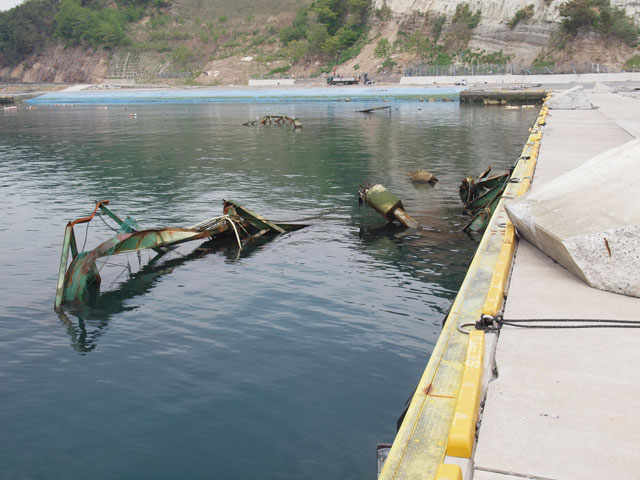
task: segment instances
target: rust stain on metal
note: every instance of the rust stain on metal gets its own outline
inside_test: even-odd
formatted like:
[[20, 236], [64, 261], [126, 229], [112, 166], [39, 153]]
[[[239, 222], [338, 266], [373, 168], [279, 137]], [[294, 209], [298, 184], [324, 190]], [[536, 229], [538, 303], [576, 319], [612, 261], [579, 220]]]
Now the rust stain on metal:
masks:
[[384, 218], [389, 222], [396, 220], [404, 226], [408, 228], [418, 228], [418, 223], [405, 212], [402, 201], [382, 185], [380, 184], [373, 185], [369, 183], [365, 183], [358, 186], [358, 197], [360, 205], [364, 203], [374, 209]]
[[290, 117], [285, 115], [271, 114], [245, 122], [241, 125], [245, 126], [249, 126], [258, 124], [266, 125], [270, 125], [274, 123], [278, 125], [283, 125], [288, 122], [290, 126], [291, 125], [296, 129], [302, 128], [302, 124], [300, 120], [294, 117]]
[[[218, 239], [222, 241], [235, 237], [240, 251], [244, 244], [264, 235], [285, 233], [304, 228], [306, 224], [289, 224], [272, 222], [232, 201], [223, 201], [223, 215], [206, 220], [188, 228], [177, 228], [167, 227], [156, 229], [140, 229], [132, 218], [124, 221], [107, 208], [108, 200], [97, 201], [93, 212], [89, 215], [68, 223], [66, 227], [58, 278], [54, 309], [59, 312], [63, 303], [81, 304], [89, 299], [89, 289], [97, 289], [101, 281], [100, 274], [95, 262], [98, 258], [148, 249], [152, 249], [160, 255], [167, 253], [165, 247], [171, 247], [190, 241], [203, 239], [208, 240]], [[115, 236], [103, 242], [91, 251], [78, 252], [73, 227], [78, 224], [91, 222], [99, 210], [121, 227]], [[72, 257], [69, 264], [69, 252]]]

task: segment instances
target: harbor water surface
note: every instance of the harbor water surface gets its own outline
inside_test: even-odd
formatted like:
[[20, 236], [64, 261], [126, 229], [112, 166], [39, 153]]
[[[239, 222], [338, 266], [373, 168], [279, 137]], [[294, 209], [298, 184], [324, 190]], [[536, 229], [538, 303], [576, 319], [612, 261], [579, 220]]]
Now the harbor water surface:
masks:
[[[354, 110], [382, 105], [370, 102], [220, 103], [40, 106], [36, 110], [0, 111], [0, 404], [0, 479], [224, 478], [229, 479], [373, 479], [376, 471], [375, 444], [394, 440], [396, 421], [422, 372], [479, 240], [461, 232], [467, 220], [457, 193], [462, 176], [477, 175], [490, 165], [495, 173], [505, 172], [516, 161], [537, 111], [461, 106], [456, 102], [422, 103], [407, 99], [389, 101], [390, 110], [366, 116]], [[64, 227], [68, 221], [90, 214], [97, 199], [109, 199], [113, 212], [134, 218], [141, 227], [187, 226], [221, 213], [222, 199], [232, 199], [274, 220], [307, 220], [308, 228], [259, 243], [239, 253], [234, 244], [204, 249], [198, 242], [184, 245], [148, 266], [153, 254], [114, 256], [101, 263], [102, 294], [93, 304], [56, 314], [53, 305]], [[422, 226], [418, 233], [387, 226], [378, 214], [357, 204], [357, 186], [366, 181], [383, 184], [402, 199], [406, 209]], [[80, 248], [92, 249], [114, 233], [97, 218], [75, 228]], [[305, 125], [299, 131], [287, 126], [240, 126], [243, 122], [270, 113], [294, 115]], [[406, 172], [426, 168], [440, 179], [435, 187], [411, 184]]]

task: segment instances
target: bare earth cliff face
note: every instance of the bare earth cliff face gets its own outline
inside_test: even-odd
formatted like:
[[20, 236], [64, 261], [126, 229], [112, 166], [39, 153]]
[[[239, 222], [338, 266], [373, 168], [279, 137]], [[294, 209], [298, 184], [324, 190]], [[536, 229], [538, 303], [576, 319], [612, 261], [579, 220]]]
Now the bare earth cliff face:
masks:
[[[469, 48], [485, 50], [489, 52], [502, 50], [506, 54], [514, 54], [514, 60], [525, 64], [532, 61], [540, 51], [548, 44], [551, 34], [559, 29], [560, 19], [558, 8], [567, 0], [554, 0], [550, 2], [542, 0], [468, 0], [471, 11], [481, 10], [481, 22], [473, 31]], [[457, 6], [463, 0], [373, 0], [374, 8], [381, 9], [386, 5], [397, 19], [415, 13], [444, 14], [449, 20], [453, 17]], [[611, 6], [625, 9], [628, 15], [640, 22], [640, 0], [611, 0]], [[518, 24], [512, 31], [508, 25], [517, 11], [529, 5], [533, 5], [535, 9], [533, 17]]]
[[[620, 65], [639, 51], [620, 42], [612, 43], [593, 34], [581, 34], [574, 38], [565, 37], [561, 46], [550, 44], [560, 27], [559, 7], [568, 0], [372, 0], [373, 10], [392, 12], [384, 21], [377, 15], [371, 15], [368, 44], [363, 47], [358, 56], [339, 66], [337, 71], [344, 76], [358, 72], [376, 73], [381, 70], [382, 59], [376, 58], [374, 50], [380, 39], [385, 38], [392, 44], [401, 35], [421, 31], [428, 34], [429, 30], [425, 22], [439, 15], [447, 16], [439, 42], [445, 37], [458, 4], [467, 2], [472, 12], [481, 11], [480, 25], [472, 29], [468, 46], [472, 51], [499, 52], [510, 55], [513, 63], [528, 67], [539, 54], [547, 54], [553, 45], [553, 59], [557, 65], [588, 62]], [[49, 83], [102, 83], [107, 75], [111, 54], [116, 58], [118, 53], [77, 47], [69, 48], [53, 45], [16, 66], [0, 67], [0, 79], [20, 82]], [[246, 84], [251, 75], [264, 75], [276, 67], [287, 67], [291, 61], [287, 58], [269, 62], [254, 61], [255, 54], [230, 54], [211, 61], [211, 53], [201, 53], [201, 63], [196, 67], [205, 72], [195, 79], [195, 83], [205, 85]], [[287, 73], [299, 77], [317, 75], [322, 62], [312, 59], [292, 66]], [[612, 6], [622, 8], [640, 24], [640, 0], [610, 0]], [[392, 55], [397, 65], [392, 71], [398, 75], [404, 67], [422, 62], [414, 53], [405, 52]], [[291, 9], [287, 9], [282, 18], [273, 24], [271, 50], [277, 50], [279, 44], [275, 42], [279, 28], [291, 21], [293, 14]], [[512, 30], [509, 25], [518, 11], [532, 4], [534, 8], [532, 17], [520, 21]], [[253, 28], [267, 21], [270, 17], [255, 15]]]
[[39, 55], [35, 55], [16, 66], [0, 68], [0, 78], [10, 79], [16, 81], [32, 83], [101, 83], [105, 75], [109, 62], [108, 57], [102, 50], [94, 51], [90, 49], [79, 47], [68, 48], [58, 45], [47, 49]]

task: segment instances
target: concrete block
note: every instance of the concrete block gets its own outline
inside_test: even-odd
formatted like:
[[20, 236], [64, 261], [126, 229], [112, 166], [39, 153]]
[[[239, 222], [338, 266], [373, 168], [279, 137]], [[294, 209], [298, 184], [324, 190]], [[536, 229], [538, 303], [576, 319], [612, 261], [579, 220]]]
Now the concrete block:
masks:
[[606, 85], [602, 83], [598, 82], [599, 83], [596, 83], [593, 89], [593, 93], [598, 93], [602, 94], [611, 93], [612, 89]]
[[636, 196], [635, 179], [640, 178], [640, 140], [634, 140], [599, 154], [581, 166], [544, 184], [541, 188], [520, 198], [506, 202], [505, 207], [519, 234], [556, 261], [593, 287], [612, 292], [640, 298], [640, 278], [637, 274], [640, 269], [640, 209], [636, 208]]
[[587, 97], [582, 86], [577, 86], [568, 90], [553, 94], [552, 98], [546, 102], [546, 103], [550, 110], [589, 110], [594, 108], [593, 106]]

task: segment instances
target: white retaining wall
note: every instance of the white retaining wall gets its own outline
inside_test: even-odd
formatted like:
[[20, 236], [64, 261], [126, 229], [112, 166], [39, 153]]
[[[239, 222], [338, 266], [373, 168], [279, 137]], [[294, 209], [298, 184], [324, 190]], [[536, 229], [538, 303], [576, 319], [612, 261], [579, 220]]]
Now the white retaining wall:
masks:
[[293, 86], [295, 79], [249, 79], [248, 84], [250, 86]]
[[401, 77], [400, 82], [401, 85], [422, 85], [445, 84], [455, 84], [463, 79], [467, 80], [469, 84], [498, 84], [503, 83], [507, 84], [520, 83], [526, 84], [573, 83], [610, 82], [633, 81], [640, 81], [640, 72], [623, 72], [619, 73], [606, 73], [572, 74], [526, 75], [500, 75], [462, 76], [423, 76]]

